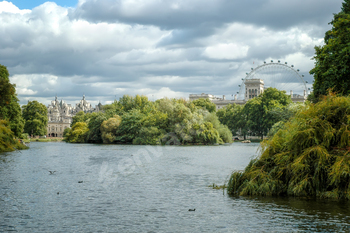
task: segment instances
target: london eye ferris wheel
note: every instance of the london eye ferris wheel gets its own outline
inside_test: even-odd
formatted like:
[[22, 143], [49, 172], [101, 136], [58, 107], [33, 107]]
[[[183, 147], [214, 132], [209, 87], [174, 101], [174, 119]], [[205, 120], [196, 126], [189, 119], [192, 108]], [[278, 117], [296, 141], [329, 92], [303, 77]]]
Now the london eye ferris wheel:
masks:
[[306, 83], [307, 83], [304, 79], [304, 75], [300, 75], [299, 69], [294, 69], [293, 65], [290, 66], [286, 63], [288, 62], [282, 63], [278, 60], [278, 62], [274, 62], [271, 59], [271, 63], [263, 62], [265, 63], [255, 68], [251, 68], [251, 72], [247, 73], [245, 78], [242, 78], [242, 82], [240, 86], [239, 84], [240, 89], [237, 96], [237, 100], [244, 100], [246, 88], [245, 87], [245, 82], [250, 79], [259, 79], [263, 80], [264, 84], [264, 89], [271, 87], [285, 91], [288, 95], [292, 90], [293, 95], [298, 95], [303, 96], [307, 91]]

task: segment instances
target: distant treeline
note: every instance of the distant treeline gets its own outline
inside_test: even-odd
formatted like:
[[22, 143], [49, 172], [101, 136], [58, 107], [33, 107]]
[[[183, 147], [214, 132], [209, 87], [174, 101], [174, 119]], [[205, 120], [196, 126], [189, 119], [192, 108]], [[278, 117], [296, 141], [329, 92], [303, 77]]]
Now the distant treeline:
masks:
[[228, 126], [228, 127], [233, 133], [235, 135], [243, 136], [244, 138], [248, 135], [253, 136], [259, 136], [263, 139], [263, 136], [272, 136], [280, 126], [296, 113], [296, 111], [304, 105], [304, 103], [292, 103], [290, 96], [286, 95], [285, 91], [280, 91], [275, 88], [268, 88], [260, 95], [250, 100], [244, 105], [229, 105], [217, 111], [217, 115], [221, 123]]
[[70, 129], [66, 129], [64, 133], [65, 141], [70, 142], [112, 143], [141, 144], [153, 145], [160, 144], [219, 144], [232, 142], [232, 135], [238, 136], [255, 135], [263, 136], [271, 135], [305, 103], [292, 103], [290, 96], [286, 95], [284, 91], [280, 91], [274, 88], [267, 88], [262, 95], [250, 100], [243, 106], [231, 104], [216, 112], [216, 105], [207, 99], [200, 99], [193, 101], [187, 101], [183, 99], [161, 99], [154, 102], [149, 101], [147, 97], [138, 95], [134, 97], [126, 95], [109, 105], [103, 106], [102, 111], [97, 113], [86, 113], [80, 112], [74, 117]]

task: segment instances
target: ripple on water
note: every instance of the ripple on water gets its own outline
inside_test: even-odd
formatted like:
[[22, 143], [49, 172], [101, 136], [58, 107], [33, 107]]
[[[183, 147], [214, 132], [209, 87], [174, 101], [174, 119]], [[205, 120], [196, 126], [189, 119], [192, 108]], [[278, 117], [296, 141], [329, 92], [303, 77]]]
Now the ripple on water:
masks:
[[[261, 198], [229, 197], [220, 190], [215, 190], [207, 186], [214, 184], [223, 184], [228, 178], [232, 171], [243, 169], [256, 154], [258, 144], [246, 144], [236, 143], [230, 146], [154, 147], [123, 145], [101, 145], [54, 143], [31, 143], [31, 149], [17, 153], [0, 154], [0, 231], [41, 232], [203, 232], [350, 232], [350, 206], [346, 203], [306, 200], [291, 198]], [[49, 170], [56, 171], [54, 175], [49, 175]], [[194, 207], [196, 211], [187, 211]]]

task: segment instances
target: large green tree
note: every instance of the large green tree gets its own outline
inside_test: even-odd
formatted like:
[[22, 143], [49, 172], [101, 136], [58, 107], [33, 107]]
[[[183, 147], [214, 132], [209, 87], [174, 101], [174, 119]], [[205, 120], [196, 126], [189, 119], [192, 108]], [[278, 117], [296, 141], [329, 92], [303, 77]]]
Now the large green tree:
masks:
[[234, 104], [230, 104], [225, 107], [218, 110], [216, 113], [220, 122], [228, 127], [235, 136], [238, 132], [242, 130], [242, 124], [241, 124], [244, 119], [242, 119], [242, 114], [243, 106], [241, 105]]
[[21, 110], [16, 93], [15, 84], [11, 84], [9, 78], [9, 73], [6, 67], [0, 64], [0, 119], [3, 119], [9, 121], [9, 126], [14, 135], [18, 137], [20, 136], [23, 130], [24, 125], [24, 121], [22, 117]]
[[346, 95], [350, 94], [350, 0], [345, 0], [342, 4], [342, 11], [334, 15], [334, 19], [329, 23], [332, 25], [332, 29], [326, 32], [324, 39], [324, 45], [315, 47], [316, 53], [314, 57], [315, 62], [315, 66], [309, 73], [314, 75], [313, 94], [317, 101], [321, 95], [327, 95], [329, 89], [342, 95]]
[[23, 106], [23, 117], [25, 120], [24, 132], [29, 134], [30, 135], [46, 135], [47, 131], [47, 125], [48, 121], [47, 114], [47, 110], [46, 106], [42, 104], [37, 101], [29, 101], [28, 104]]
[[242, 118], [246, 119], [246, 125], [242, 128], [249, 128], [250, 132], [254, 134], [259, 135], [263, 138], [275, 123], [281, 120], [274, 114], [272, 114], [272, 110], [280, 109], [284, 108], [292, 102], [290, 96], [286, 95], [285, 91], [280, 91], [275, 88], [268, 88], [259, 96], [248, 101], [245, 105], [243, 109], [243, 114]]
[[95, 113], [87, 114], [86, 115], [88, 119], [87, 122], [89, 130], [88, 134], [87, 135], [87, 142], [100, 143], [103, 141], [102, 138], [102, 132], [100, 129], [102, 122], [103, 122], [107, 119], [104, 113], [100, 112], [93, 112]]

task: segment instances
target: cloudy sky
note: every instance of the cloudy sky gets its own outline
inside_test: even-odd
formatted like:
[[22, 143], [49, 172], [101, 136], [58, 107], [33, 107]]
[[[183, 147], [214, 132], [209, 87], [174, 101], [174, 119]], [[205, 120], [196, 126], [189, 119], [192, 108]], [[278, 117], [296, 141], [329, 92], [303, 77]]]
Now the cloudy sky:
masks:
[[47, 105], [57, 93], [58, 98], [74, 105], [85, 92], [86, 97], [92, 104], [109, 103], [125, 94], [133, 95], [140, 94], [148, 96], [151, 100], [165, 97], [188, 98], [189, 93], [209, 93], [219, 96], [224, 94], [230, 96], [238, 91], [245, 74], [265, 61], [278, 60], [292, 64], [303, 74], [306, 81], [312, 83], [313, 77], [308, 73], [314, 64], [312, 60], [315, 45], [322, 45], [324, 34], [329, 29], [333, 14], [340, 11], [342, 0], [196, 0], [81, 0], [77, 1], [59, 0], [53, 2], [16, 0], [18, 1], [0, 1], [0, 64], [7, 66], [11, 76], [11, 81], [17, 85], [17, 91], [21, 104], [25, 104], [28, 100], [37, 100]]

